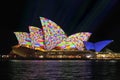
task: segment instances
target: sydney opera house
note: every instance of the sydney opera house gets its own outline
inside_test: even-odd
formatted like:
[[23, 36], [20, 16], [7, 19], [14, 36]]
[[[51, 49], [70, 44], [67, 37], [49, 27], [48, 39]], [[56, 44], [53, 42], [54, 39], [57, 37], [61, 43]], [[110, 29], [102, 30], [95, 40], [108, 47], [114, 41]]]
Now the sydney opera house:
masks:
[[[14, 32], [15, 35], [18, 41], [18, 45], [13, 46], [11, 53], [11, 55], [16, 55], [22, 57], [31, 57], [48, 58], [81, 58], [81, 56], [83, 57], [87, 54], [89, 58], [91, 56], [95, 56], [92, 52], [99, 52], [107, 45], [113, 41], [111, 40], [107, 40], [94, 43], [88, 42], [89, 39], [92, 34], [93, 33], [87, 32], [81, 32], [73, 34], [69, 36], [61, 29], [61, 27], [54, 22], [46, 18], [42, 17], [40, 17], [41, 25], [42, 23], [42, 28], [31, 26], [28, 27], [29, 31], [28, 33], [26, 32]], [[86, 54], [84, 55], [82, 54]]]

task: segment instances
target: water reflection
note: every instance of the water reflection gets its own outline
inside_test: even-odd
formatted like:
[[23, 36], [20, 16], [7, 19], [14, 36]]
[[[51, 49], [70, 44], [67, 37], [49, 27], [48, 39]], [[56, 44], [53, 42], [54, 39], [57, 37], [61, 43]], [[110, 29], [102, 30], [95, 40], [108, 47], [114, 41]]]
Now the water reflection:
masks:
[[98, 62], [94, 61], [95, 62], [88, 60], [55, 60], [14, 60], [12, 61], [2, 62], [2, 67], [1, 65], [2, 73], [4, 74], [0, 75], [3, 77], [0, 80], [119, 80], [120, 78], [118, 73], [120, 72], [119, 67], [120, 67], [120, 63], [118, 62], [112, 62], [108, 61], [104, 62], [102, 61]]
[[101, 62], [96, 62], [92, 64], [92, 68], [93, 80], [119, 80], [120, 78], [119, 74], [120, 70], [119, 70], [118, 66], [120, 66], [120, 62], [115, 62], [107, 61], [103, 61]]
[[10, 72], [7, 73], [11, 73], [9, 75], [12, 80], [21, 80], [19, 79], [24, 80], [71, 80], [82, 79], [86, 80], [84, 79], [89, 79], [91, 74], [91, 68], [90, 70], [91, 63], [88, 61], [78, 61], [80, 60], [72, 61], [69, 60], [68, 62], [67, 60], [63, 61], [62, 60], [60, 61], [48, 60], [50, 61], [44, 60], [46, 61], [38, 61], [32, 60], [34, 61], [26, 60], [23, 60], [19, 61], [13, 61], [9, 62], [9, 68], [11, 68]]

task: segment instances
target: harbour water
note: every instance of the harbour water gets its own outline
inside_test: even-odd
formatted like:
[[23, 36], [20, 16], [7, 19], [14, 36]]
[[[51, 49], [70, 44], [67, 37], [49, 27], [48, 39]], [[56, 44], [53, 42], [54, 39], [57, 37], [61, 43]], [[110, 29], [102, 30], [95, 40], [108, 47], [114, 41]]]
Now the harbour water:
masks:
[[0, 80], [120, 80], [120, 74], [119, 76], [120, 70], [120, 61], [108, 60], [101, 60], [103, 61], [96, 60], [92, 61], [94, 60], [13, 60], [9, 61], [0, 61], [1, 68], [0, 71]]

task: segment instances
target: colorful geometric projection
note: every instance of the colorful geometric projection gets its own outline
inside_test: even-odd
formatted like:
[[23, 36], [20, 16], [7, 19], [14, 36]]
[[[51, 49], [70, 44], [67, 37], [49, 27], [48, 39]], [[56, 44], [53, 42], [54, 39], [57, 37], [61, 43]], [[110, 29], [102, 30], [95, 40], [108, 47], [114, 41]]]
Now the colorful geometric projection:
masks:
[[68, 50], [72, 48], [76, 48], [77, 47], [73, 44], [74, 43], [66, 40], [68, 39], [64, 40], [56, 46], [59, 47], [61, 49], [67, 49], [65, 50], [69, 49]]
[[56, 47], [56, 45], [63, 41], [66, 37], [67, 39], [67, 36], [66, 36], [64, 31], [59, 27], [61, 26], [59, 26], [54, 22], [46, 18], [42, 17], [40, 17], [40, 19], [41, 21], [44, 34], [44, 38], [45, 48], [46, 50], [50, 50]]
[[77, 48], [79, 50], [84, 50], [84, 46], [83, 41], [87, 41], [89, 38], [91, 34], [92, 33], [86, 32], [79, 32], [81, 33], [77, 33], [72, 35], [65, 39], [59, 44], [56, 46], [61, 48], [64, 49]]
[[84, 41], [84, 44], [87, 50], [95, 50], [96, 52], [100, 52], [103, 48], [112, 42], [114, 40], [103, 40], [105, 41], [100, 41], [95, 43], [89, 42]]
[[87, 41], [91, 35], [91, 33], [87, 32], [82, 32], [74, 34], [68, 37], [66, 35], [64, 31], [54, 22], [46, 18], [42, 17], [40, 17], [40, 19], [42, 26], [43, 29], [37, 28], [39, 27], [29, 26], [29, 32], [31, 33], [21, 32], [14, 32], [17, 38], [20, 45], [24, 45], [34, 48], [32, 49], [43, 50], [51, 50], [59, 47], [61, 49], [66, 49], [77, 48], [79, 50], [84, 50], [84, 46], [83, 41]]
[[19, 45], [29, 47], [31, 46], [31, 40], [28, 33], [24, 32], [14, 32], [14, 33], [16, 36], [19, 43]]
[[66, 47], [66, 41], [64, 39], [62, 42], [56, 45], [56, 47], [57, 47], [61, 49], [65, 49]]
[[84, 45], [83, 41], [86, 41], [90, 38], [91, 34], [90, 32], [79, 32], [81, 33], [77, 33], [72, 35], [67, 38], [68, 41], [73, 43], [76, 47], [77, 49], [82, 51], [83, 49], [84, 51]]
[[66, 45], [65, 49], [68, 49], [75, 48], [77, 47], [73, 44], [74, 43], [66, 40]]
[[43, 33], [41, 29], [37, 27], [31, 26], [29, 26], [30, 36], [31, 40], [32, 48], [41, 48], [39, 47], [44, 48], [44, 42], [43, 37]]

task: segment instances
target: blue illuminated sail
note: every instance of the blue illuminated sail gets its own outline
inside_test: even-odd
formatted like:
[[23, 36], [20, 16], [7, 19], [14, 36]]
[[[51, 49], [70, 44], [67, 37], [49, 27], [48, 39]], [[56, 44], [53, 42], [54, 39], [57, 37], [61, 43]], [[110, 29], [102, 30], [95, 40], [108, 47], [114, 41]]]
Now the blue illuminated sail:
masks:
[[105, 41], [100, 41], [95, 43], [89, 42], [85, 42], [84, 40], [84, 44], [87, 50], [95, 50], [96, 52], [100, 52], [103, 48], [113, 41], [114, 40], [103, 40]]
[[90, 49], [94, 50], [94, 44], [91, 42], [84, 41], [84, 46], [85, 46], [87, 50], [92, 50]]

